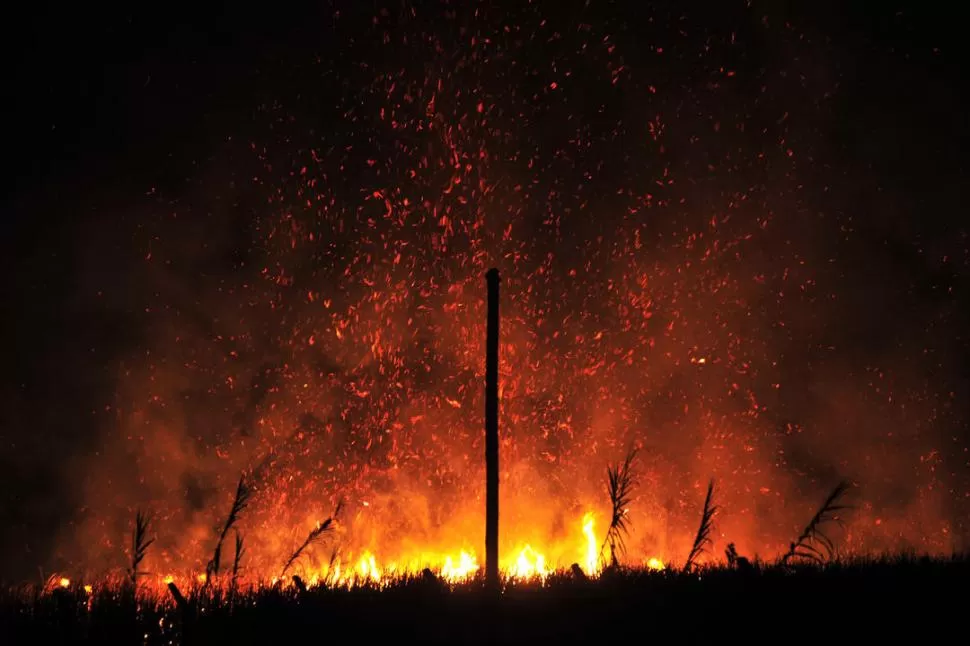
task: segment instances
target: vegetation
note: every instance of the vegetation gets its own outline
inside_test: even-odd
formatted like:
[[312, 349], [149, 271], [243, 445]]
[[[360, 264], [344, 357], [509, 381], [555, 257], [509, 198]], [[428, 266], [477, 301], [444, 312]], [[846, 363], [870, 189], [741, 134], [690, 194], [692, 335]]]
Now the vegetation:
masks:
[[829, 495], [807, 525], [796, 541], [791, 543], [789, 551], [782, 558], [783, 564], [787, 564], [793, 559], [805, 559], [816, 562], [822, 562], [833, 557], [836, 550], [833, 540], [823, 532], [823, 528], [826, 524], [833, 523], [844, 526], [840, 512], [850, 509], [850, 507], [839, 503], [849, 489], [849, 484], [843, 481], [838, 484]]
[[[746, 574], [730, 568], [695, 565], [688, 574], [677, 568], [659, 572], [624, 568], [605, 578], [577, 578], [567, 570], [550, 575], [543, 583], [510, 583], [496, 606], [488, 603], [482, 579], [452, 586], [423, 575], [392, 582], [380, 591], [367, 584], [351, 589], [311, 587], [303, 593], [295, 586], [268, 586], [239, 591], [235, 596], [223, 585], [198, 585], [186, 591], [182, 609], [168, 594], [152, 593], [144, 585], [135, 608], [118, 586], [102, 585], [87, 593], [81, 584], [50, 590], [0, 589], [0, 631], [6, 643], [127, 644], [134, 633], [144, 645], [228, 643], [236, 645], [278, 643], [321, 643], [344, 639], [430, 643], [585, 643], [625, 639], [632, 635], [668, 636], [689, 642], [712, 638], [765, 636], [775, 640], [798, 633], [800, 620], [789, 609], [825, 601], [825, 606], [853, 610], [844, 616], [839, 635], [860, 631], [867, 640], [891, 635], [906, 623], [919, 627], [921, 640], [945, 629], [948, 618], [958, 617], [963, 598], [955, 593], [970, 574], [970, 559], [898, 556], [875, 559], [836, 559], [822, 564], [805, 560], [794, 565], [754, 564]], [[871, 619], [892, 616], [893, 621]]]
[[695, 564], [698, 557], [704, 552], [711, 542], [711, 532], [713, 528], [713, 518], [718, 508], [712, 504], [714, 487], [714, 482], [712, 479], [708, 486], [702, 513], [701, 521], [689, 554], [684, 567], [684, 572], [689, 573], [691, 569]]
[[[222, 548], [227, 535], [233, 527], [248, 504], [251, 493], [243, 475], [239, 480], [232, 506], [220, 534], [212, 556], [206, 567], [206, 583], [210, 582], [214, 576], [219, 574], [220, 569]], [[237, 541], [238, 550], [242, 549], [241, 541]]]
[[140, 573], [139, 566], [144, 559], [149, 546], [154, 542], [154, 538], [148, 540], [148, 534], [150, 526], [150, 517], [139, 510], [136, 512], [135, 523], [132, 533], [132, 543], [131, 566], [129, 570], [129, 576], [133, 587], [137, 590], [137, 578]]
[[636, 449], [630, 449], [622, 463], [609, 466], [607, 470], [607, 492], [609, 497], [611, 509], [611, 520], [603, 543], [600, 550], [600, 561], [605, 550], [609, 546], [611, 567], [616, 568], [619, 564], [619, 559], [625, 551], [625, 537], [629, 530], [628, 508], [632, 498], [632, 490], [636, 483], [632, 469], [632, 464], [636, 454]]
[[[6, 643], [127, 644], [209, 644], [317, 643], [344, 639], [433, 643], [581, 643], [618, 641], [640, 633], [689, 641], [760, 637], [775, 640], [794, 628], [791, 607], [807, 607], [823, 598], [826, 607], [853, 608], [860, 624], [843, 623], [843, 634], [857, 624], [870, 642], [882, 634], [892, 637], [907, 617], [919, 623], [923, 640], [945, 627], [945, 618], [959, 616], [960, 596], [951, 594], [970, 576], [970, 557], [933, 558], [908, 555], [879, 558], [841, 558], [825, 528], [831, 523], [842, 524], [848, 483], [837, 484], [784, 555], [773, 563], [747, 560], [730, 542], [725, 551], [726, 565], [716, 565], [699, 558], [710, 550], [715, 513], [713, 479], [708, 485], [697, 533], [683, 569], [619, 568], [629, 527], [627, 514], [636, 480], [632, 470], [636, 450], [608, 469], [607, 489], [612, 517], [599, 557], [609, 548], [611, 565], [599, 576], [589, 576], [576, 565], [534, 581], [507, 580], [501, 597], [488, 594], [483, 574], [462, 583], [448, 583], [427, 570], [418, 575], [383, 581], [379, 587], [366, 579], [350, 587], [307, 584], [300, 576], [284, 577], [303, 554], [329, 534], [342, 507], [310, 531], [284, 564], [279, 578], [271, 584], [239, 586], [244, 540], [235, 525], [250, 499], [250, 489], [242, 477], [203, 580], [183, 591], [172, 581], [166, 587], [138, 586], [139, 567], [154, 539], [149, 539], [150, 518], [139, 510], [135, 515], [130, 566], [125, 577], [94, 585], [51, 579], [44, 586], [0, 589], [0, 631]], [[230, 530], [236, 530], [232, 577], [218, 578], [222, 547]], [[866, 617], [893, 616], [895, 622], [873, 625]], [[922, 618], [930, 613], [938, 620], [928, 627]]]
[[304, 542], [300, 544], [292, 554], [285, 564], [278, 578], [282, 579], [290, 568], [310, 546], [314, 544], [324, 537], [332, 528], [334, 522], [341, 510], [342, 506], [342, 502], [338, 504], [332, 516], [328, 518], [310, 531]]

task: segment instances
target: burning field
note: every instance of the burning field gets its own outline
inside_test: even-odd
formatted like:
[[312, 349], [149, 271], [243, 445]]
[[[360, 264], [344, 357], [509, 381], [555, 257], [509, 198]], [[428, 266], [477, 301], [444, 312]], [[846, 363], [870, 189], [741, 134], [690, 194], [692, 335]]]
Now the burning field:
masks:
[[[499, 351], [499, 567], [507, 592], [537, 603], [542, 590], [596, 605], [595, 593], [695, 599], [700, 572], [724, 592], [728, 575], [752, 577], [751, 590], [787, 590], [788, 575], [809, 564], [806, 587], [858, 579], [862, 560], [913, 552], [940, 558], [965, 550], [968, 535], [967, 378], [966, 233], [912, 215], [938, 193], [959, 199], [946, 173], [906, 193], [882, 148], [889, 129], [872, 117], [896, 78], [921, 78], [875, 36], [857, 53], [846, 30], [748, 0], [697, 10], [633, 3], [322, 3], [303, 19], [271, 19], [261, 39], [201, 56], [160, 54], [131, 68], [148, 76], [133, 100], [153, 129], [166, 122], [165, 97], [205, 96], [163, 135], [122, 182], [89, 189], [87, 220], [70, 242], [72, 287], [63, 309], [76, 317], [76, 350], [56, 372], [100, 379], [31, 439], [4, 430], [22, 471], [49, 474], [47, 534], [15, 526], [40, 572], [33, 600], [6, 600], [54, 617], [137, 603], [158, 644], [181, 635], [188, 616], [291, 607], [393, 607], [392, 599], [448, 598], [458, 621], [485, 576], [485, 440], [486, 270], [502, 273]], [[916, 578], [965, 572], [964, 561], [917, 561], [904, 562]], [[83, 418], [84, 438], [57, 440], [71, 413]], [[30, 410], [15, 401], [8, 426], [23, 429]], [[921, 89], [935, 106], [950, 95], [927, 80]], [[921, 103], [899, 104], [896, 113], [926, 117]], [[52, 467], [44, 445], [66, 447]]]

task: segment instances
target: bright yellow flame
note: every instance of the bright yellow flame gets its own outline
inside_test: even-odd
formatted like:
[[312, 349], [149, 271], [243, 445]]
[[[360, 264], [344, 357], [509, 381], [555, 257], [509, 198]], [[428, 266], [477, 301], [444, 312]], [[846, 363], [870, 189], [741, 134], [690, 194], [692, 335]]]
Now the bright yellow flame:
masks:
[[586, 539], [584, 559], [585, 573], [590, 576], [595, 575], [598, 571], [598, 565], [597, 540], [594, 531], [594, 520], [591, 512], [587, 512], [584, 516], [583, 521], [583, 533]]
[[91, 594], [94, 588], [90, 585], [84, 585], [83, 588], [86, 594]]
[[69, 587], [71, 583], [71, 581], [67, 578], [63, 578], [63, 577], [59, 579], [59, 583], [60, 587], [65, 588]]
[[369, 578], [376, 583], [380, 583], [381, 579], [381, 573], [376, 564], [374, 555], [369, 552], [364, 552], [357, 564], [356, 571], [358, 577], [365, 579]]
[[[454, 548], [454, 551], [417, 551], [395, 560], [385, 561], [379, 558], [379, 553], [370, 551], [357, 552], [348, 560], [335, 559], [300, 575], [307, 586], [352, 587], [368, 583], [382, 587], [400, 576], [419, 575], [425, 568], [437, 574], [440, 580], [453, 584], [470, 580], [483, 569], [483, 563], [479, 562], [474, 550]], [[589, 577], [597, 577], [603, 570], [600, 547], [603, 537], [597, 536], [596, 515], [590, 511], [583, 514], [563, 540], [552, 543], [517, 542], [500, 561], [502, 576], [509, 580], [528, 581], [538, 579], [543, 581], [556, 569], [574, 563]], [[656, 571], [666, 569], [665, 563], [658, 557], [641, 560], [643, 568]], [[185, 573], [184, 580], [206, 584], [208, 576], [204, 573]], [[183, 580], [182, 575], [172, 573], [154, 580], [156, 585], [162, 581], [166, 584]], [[54, 582], [66, 587], [71, 585], [70, 580], [54, 578]]]
[[535, 551], [530, 545], [526, 545], [520, 552], [513, 565], [509, 568], [508, 573], [509, 577], [526, 580], [538, 577], [544, 579], [548, 574], [545, 557], [541, 554]]
[[455, 582], [463, 580], [470, 577], [479, 569], [479, 565], [474, 555], [461, 550], [457, 566], [454, 562], [451, 556], [447, 556], [441, 571], [441, 577], [450, 582]]

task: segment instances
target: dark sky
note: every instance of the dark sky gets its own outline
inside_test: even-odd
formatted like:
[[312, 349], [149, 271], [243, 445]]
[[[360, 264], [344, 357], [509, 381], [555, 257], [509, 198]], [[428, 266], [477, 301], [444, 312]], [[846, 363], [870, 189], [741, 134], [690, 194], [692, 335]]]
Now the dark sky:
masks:
[[[187, 178], [217, 144], [233, 135], [245, 137], [259, 106], [285, 95], [340, 92], [308, 81], [304, 71], [312, 58], [334, 56], [340, 42], [326, 41], [335, 17], [364, 25], [383, 5], [376, 1], [268, 4], [252, 9], [245, 3], [204, 3], [206, 7], [143, 3], [117, 10], [86, 4], [32, 6], [33, 15], [5, 21], [5, 72], [2, 85], [4, 170], [0, 200], [3, 215], [2, 264], [3, 337], [7, 343], [0, 384], [0, 558], [16, 575], [25, 575], [23, 564], [43, 561], [48, 537], [70, 519], [76, 500], [58, 465], [65, 457], [96, 450], [102, 410], [114, 387], [114, 362], [138, 345], [144, 320], [136, 305], [128, 309], [99, 305], [96, 282], [78, 277], [89, 256], [125, 257], [126, 232], [137, 231], [137, 207], [153, 189], [170, 195], [186, 191]], [[685, 4], [693, 25], [718, 22], [720, 13], [765, 15], [780, 36], [762, 52], [752, 52], [743, 64], [749, 71], [773, 62], [758, 59], [807, 32], [827, 43], [831, 73], [839, 77], [838, 103], [826, 144], [848, 168], [860, 169], [858, 176], [843, 175], [839, 207], [859, 211], [853, 222], [863, 240], [853, 269], [877, 286], [889, 265], [912, 282], [914, 303], [924, 303], [928, 314], [945, 302], [949, 318], [939, 345], [961, 360], [963, 369], [948, 376], [965, 385], [970, 373], [967, 339], [956, 334], [968, 317], [967, 146], [970, 141], [970, 114], [963, 56], [967, 13], [944, 2], [718, 2]], [[638, 29], [659, 29], [656, 24], [631, 22], [643, 15], [669, 16], [675, 3], [658, 3], [654, 12], [639, 12], [635, 2], [594, 2], [592, 11], [629, 18], [631, 43]], [[879, 334], [846, 320], [858, 344], [880, 343]], [[104, 284], [123, 283], [130, 268], [121, 263], [97, 278]], [[583, 2], [547, 2], [566, 24]], [[906, 319], [918, 327], [919, 307]]]

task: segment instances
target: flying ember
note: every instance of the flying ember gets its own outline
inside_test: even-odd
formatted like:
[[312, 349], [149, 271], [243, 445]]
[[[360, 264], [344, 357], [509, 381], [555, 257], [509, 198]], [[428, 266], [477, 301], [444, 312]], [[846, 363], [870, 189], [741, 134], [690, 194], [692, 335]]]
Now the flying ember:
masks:
[[[938, 449], [955, 408], [923, 369], [893, 370], [928, 360], [920, 342], [901, 334], [884, 343], [885, 355], [856, 360], [832, 331], [857, 314], [837, 246], [852, 227], [805, 196], [825, 196], [806, 131], [834, 81], [822, 75], [741, 69], [734, 32], [706, 37], [694, 45], [659, 42], [648, 47], [612, 22], [555, 23], [524, 7], [513, 20], [476, 10], [452, 30], [431, 29], [420, 15], [367, 17], [359, 26], [374, 38], [347, 38], [336, 16], [333, 38], [300, 70], [322, 94], [287, 92], [260, 100], [246, 126], [224, 126], [185, 189], [151, 189], [125, 244], [139, 259], [124, 306], [145, 321], [129, 352], [112, 363], [113, 397], [93, 405], [101, 430], [99, 446], [70, 465], [83, 509], [56, 551], [66, 571], [116, 572], [142, 583], [215, 585], [219, 582], [375, 585], [428, 570], [448, 583], [469, 580], [486, 570], [485, 364], [486, 270], [497, 266], [502, 275], [499, 375], [499, 563], [505, 580], [540, 581], [575, 564], [588, 578], [619, 562], [660, 571], [691, 556], [708, 481], [716, 480], [719, 515], [697, 564], [719, 559], [728, 546], [752, 557], [779, 557], [835, 479], [859, 483], [852, 525], [838, 537], [846, 554], [908, 545], [939, 552], [952, 547], [950, 483]], [[612, 495], [611, 467], [634, 455], [625, 496]], [[142, 543], [127, 539], [139, 509], [152, 520]], [[143, 557], [129, 568], [117, 556], [126, 549]], [[664, 61], [695, 61], [677, 74]], [[905, 483], [887, 476], [889, 463], [906, 475]]]

